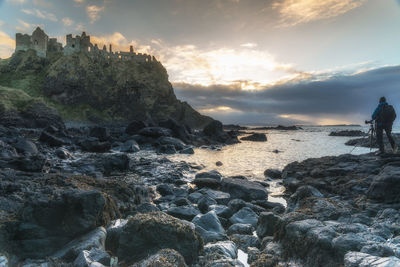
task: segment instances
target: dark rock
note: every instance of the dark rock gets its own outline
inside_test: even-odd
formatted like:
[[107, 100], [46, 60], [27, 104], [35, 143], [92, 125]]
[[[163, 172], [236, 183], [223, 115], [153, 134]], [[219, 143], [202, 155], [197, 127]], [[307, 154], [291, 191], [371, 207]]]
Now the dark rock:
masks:
[[45, 131], [43, 131], [40, 136], [39, 138], [39, 142], [40, 141], [49, 145], [49, 146], [58, 147], [65, 145], [71, 144], [70, 143], [49, 133]]
[[257, 235], [261, 238], [262, 238], [266, 236], [273, 236], [275, 232], [276, 232], [281, 221], [280, 217], [271, 212], [262, 212], [259, 216], [257, 224]]
[[141, 203], [143, 204], [139, 204], [136, 208], [136, 210], [140, 213], [147, 213], [155, 211], [159, 211], [159, 207], [158, 209], [157, 206], [153, 204], [149, 203]]
[[152, 266], [157, 267], [155, 266], [164, 267], [187, 267], [185, 260], [178, 252], [172, 249], [162, 249], [155, 254], [150, 256], [144, 260], [143, 260], [138, 263], [132, 265], [132, 267], [143, 267], [148, 266], [148, 267]]
[[148, 126], [142, 121], [132, 121], [127, 127], [125, 130], [125, 133], [132, 135], [136, 134], [142, 129]]
[[106, 234], [106, 229], [103, 227], [99, 227], [94, 230], [72, 241], [65, 246], [60, 250], [56, 252], [51, 256], [54, 258], [58, 258], [70, 262], [76, 259], [80, 253], [84, 250], [89, 250], [93, 248], [99, 250], [104, 251], [105, 247]]
[[7, 144], [0, 140], [0, 158], [5, 159], [11, 159], [19, 156], [15, 148]]
[[230, 240], [234, 242], [239, 248], [245, 252], [247, 252], [249, 247], [253, 247], [258, 248], [260, 247], [260, 242], [258, 238], [257, 237], [253, 235], [248, 235], [234, 234], [230, 236]]
[[153, 212], [145, 214], [138, 214], [131, 218], [123, 228], [118, 241], [118, 250], [114, 251], [120, 260], [129, 264], [135, 261], [141, 260], [161, 249], [173, 249], [180, 253], [188, 264], [191, 264], [197, 260], [199, 254], [203, 248], [203, 242], [201, 238], [190, 225], [161, 212]]
[[370, 255], [366, 253], [356, 252], [348, 252], [345, 256], [344, 262], [344, 266], [349, 267], [369, 266], [370, 267], [387, 266], [391, 266], [395, 267], [400, 266], [400, 259], [395, 257], [381, 257]]
[[180, 124], [173, 119], [169, 118], [168, 120], [160, 121], [159, 124], [160, 127], [163, 127], [171, 130], [174, 137], [178, 138], [186, 142], [188, 142], [190, 139], [190, 135], [188, 130], [185, 126]]
[[185, 220], [190, 221], [197, 215], [201, 213], [200, 212], [196, 207], [189, 205], [185, 206], [172, 207], [167, 210], [167, 213], [172, 216], [177, 218]]
[[199, 190], [199, 192], [204, 194], [213, 199], [219, 204], [223, 205], [227, 205], [231, 197], [229, 193], [227, 193], [219, 191], [206, 188], [202, 188], [204, 189]]
[[247, 207], [245, 207], [243, 208], [237, 212], [229, 219], [232, 224], [240, 223], [243, 224], [249, 224], [253, 226], [254, 227], [256, 227], [258, 219], [258, 216], [254, 211]]
[[110, 133], [108, 129], [104, 127], [91, 127], [89, 132], [89, 136], [94, 137], [98, 139], [103, 142], [106, 141], [108, 141], [110, 138]]
[[22, 212], [23, 216], [22, 221], [19, 225], [15, 233], [15, 241], [19, 245], [15, 253], [21, 257], [42, 258], [50, 255], [60, 249], [73, 239], [94, 229], [99, 226], [108, 224], [110, 220], [120, 215], [112, 200], [95, 190], [89, 191], [75, 191], [68, 191], [58, 198], [50, 199], [39, 199], [29, 202]]
[[37, 156], [33, 156], [26, 158], [21, 158], [15, 159], [10, 162], [9, 163], [9, 167], [28, 172], [39, 172], [43, 171], [44, 168], [47, 161], [46, 158], [40, 155], [35, 155]]
[[109, 174], [115, 171], [119, 171], [119, 172], [128, 170], [130, 167], [130, 158], [125, 154], [110, 154], [112, 155], [107, 155], [102, 158], [102, 163], [106, 174]]
[[96, 138], [88, 138], [88, 139], [81, 141], [79, 144], [84, 151], [91, 152], [103, 153], [108, 152], [111, 148], [111, 143], [109, 142], [101, 142]]
[[56, 156], [61, 159], [65, 159], [72, 158], [72, 156], [66, 149], [62, 148], [58, 148], [55, 152]]
[[251, 224], [247, 224], [237, 223], [232, 225], [231, 225], [228, 230], [228, 235], [238, 234], [245, 235], [252, 235], [254, 230], [254, 228]]
[[167, 154], [176, 154], [177, 151], [176, 150], [174, 145], [162, 145], [157, 149], [158, 153]]
[[174, 195], [173, 190], [171, 186], [167, 184], [160, 184], [161, 185], [157, 185], [156, 189], [158, 193], [159, 192], [162, 196], [170, 195]]
[[331, 136], [335, 136], [352, 137], [356, 137], [365, 136], [366, 134], [366, 133], [360, 130], [343, 130], [341, 131], [332, 132], [328, 135]]
[[129, 140], [125, 142], [117, 149], [121, 152], [130, 153], [134, 153], [140, 151], [140, 149], [138, 143], [134, 140]]
[[17, 152], [26, 156], [29, 156], [36, 155], [39, 153], [37, 148], [35, 144], [32, 142], [23, 138], [19, 138], [16, 143], [13, 144], [13, 146], [17, 151]]
[[159, 127], [148, 127], [141, 129], [138, 133], [138, 134], [146, 137], [157, 138], [165, 136], [169, 137], [173, 135], [172, 134], [171, 130], [165, 128]]
[[220, 161], [217, 161], [216, 164], [216, 166], [220, 167], [221, 166], [224, 164]]
[[219, 254], [221, 257], [226, 258], [236, 259], [237, 257], [237, 248], [235, 244], [231, 241], [221, 241], [214, 243], [210, 243], [204, 246], [204, 252], [206, 255], [209, 254]]
[[209, 211], [209, 207], [212, 205], [217, 204], [217, 202], [213, 199], [207, 196], [203, 196], [198, 202], [197, 204], [199, 209], [202, 213], [207, 213]]
[[110, 263], [111, 256], [106, 252], [103, 250], [95, 248], [91, 248], [90, 250], [85, 250], [81, 251], [77, 258], [75, 260], [73, 264], [76, 267], [85, 267], [96, 266], [100, 267], [102, 266], [98, 264], [101, 264], [107, 267]]
[[192, 221], [196, 227], [196, 231], [201, 235], [205, 243], [213, 242], [218, 241], [227, 240], [228, 238], [225, 233], [225, 231], [220, 222], [217, 216], [214, 211], [211, 211], [205, 214], [198, 214]]
[[240, 140], [250, 141], [259, 142], [266, 142], [267, 140], [267, 138], [265, 134], [259, 133], [256, 133], [252, 134], [248, 136], [241, 138]]
[[215, 170], [210, 170], [212, 171], [198, 173], [195, 175], [195, 179], [198, 178], [210, 178], [221, 182], [222, 176], [219, 172]]
[[368, 190], [368, 197], [372, 199], [388, 202], [397, 203], [400, 199], [400, 167], [387, 166], [380, 172], [378, 176], [375, 177], [373, 181]]
[[245, 180], [226, 178], [222, 180], [222, 191], [229, 193], [233, 199], [239, 198], [248, 201], [260, 199], [266, 199], [268, 196], [268, 194], [264, 187], [258, 183]]
[[268, 169], [264, 171], [264, 175], [267, 177], [269, 177], [275, 179], [280, 179], [282, 174], [282, 172], [278, 170], [274, 169]]
[[156, 141], [160, 146], [165, 145], [172, 145], [175, 149], [179, 151], [180, 150], [184, 149], [186, 145], [180, 140], [176, 138], [167, 136], [161, 136], [163, 137], [159, 137]]
[[195, 153], [192, 147], [187, 147], [185, 148], [178, 152], [181, 154], [193, 154]]
[[223, 131], [223, 126], [221, 122], [216, 120], [213, 120], [213, 121], [206, 125], [203, 130], [204, 134], [211, 137], [214, 136], [216, 136], [222, 133]]

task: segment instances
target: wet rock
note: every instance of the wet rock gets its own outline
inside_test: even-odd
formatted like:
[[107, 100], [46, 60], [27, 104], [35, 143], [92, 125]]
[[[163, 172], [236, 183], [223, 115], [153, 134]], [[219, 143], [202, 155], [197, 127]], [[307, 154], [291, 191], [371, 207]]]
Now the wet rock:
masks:
[[159, 126], [166, 128], [171, 130], [174, 137], [178, 138], [186, 142], [187, 142], [191, 139], [190, 136], [190, 132], [189, 134], [190, 129], [180, 124], [173, 119], [169, 118], [168, 120], [161, 121], [159, 122]]
[[71, 143], [64, 140], [61, 138], [55, 136], [45, 131], [43, 131], [40, 136], [39, 139], [41, 142], [46, 144], [50, 146], [57, 147], [70, 144]]
[[167, 210], [167, 213], [172, 216], [177, 218], [185, 220], [190, 221], [197, 215], [201, 213], [200, 212], [196, 207], [189, 205], [185, 206], [172, 207]]
[[28, 172], [41, 172], [44, 168], [45, 165], [47, 161], [46, 158], [40, 155], [35, 155], [37, 156], [33, 156], [26, 158], [22, 158], [14, 159], [13, 161], [9, 162], [9, 167]]
[[207, 213], [209, 211], [209, 207], [212, 205], [214, 205], [218, 203], [213, 199], [207, 196], [204, 196], [197, 202], [199, 210], [203, 213]]
[[72, 154], [67, 151], [66, 149], [62, 148], [58, 148], [55, 152], [56, 156], [61, 159], [65, 159], [72, 158]]
[[193, 203], [196, 203], [196, 205], [203, 196], [203, 194], [199, 192], [194, 192], [188, 195], [188, 199]]
[[22, 210], [23, 218], [15, 232], [16, 243], [19, 246], [15, 253], [21, 257], [42, 258], [54, 253], [76, 237], [84, 234], [102, 225], [108, 224], [110, 220], [119, 215], [112, 200], [95, 190], [88, 191], [70, 190], [58, 197], [41, 199], [36, 199], [28, 203], [26, 207]]
[[258, 219], [258, 216], [254, 211], [247, 207], [244, 207], [236, 213], [229, 219], [232, 224], [240, 223], [243, 224], [249, 224], [253, 226], [254, 227], [256, 227]]
[[204, 188], [198, 191], [199, 192], [203, 194], [215, 200], [219, 204], [223, 205], [227, 205], [231, 197], [229, 193], [225, 193], [220, 191], [209, 189]]
[[132, 135], [136, 134], [142, 129], [148, 126], [142, 121], [132, 121], [127, 127], [125, 130], [125, 133], [129, 134], [127, 135]]
[[174, 145], [162, 145], [157, 149], [158, 153], [165, 154], [176, 154], [177, 152]]
[[102, 251], [105, 249], [106, 231], [104, 227], [100, 227], [85, 235], [74, 240], [69, 243], [63, 248], [52, 255], [53, 258], [58, 258], [70, 262], [76, 259], [81, 252], [85, 250], [89, 250], [94, 249]]
[[185, 148], [178, 152], [181, 154], [193, 154], [195, 153], [192, 147], [187, 147]]
[[234, 242], [239, 248], [245, 252], [247, 252], [249, 247], [254, 247], [259, 248], [260, 246], [260, 242], [258, 238], [257, 237], [253, 235], [248, 235], [234, 234], [230, 236], [230, 240]]
[[119, 150], [121, 152], [130, 153], [134, 153], [140, 151], [140, 148], [138, 144], [135, 140], [129, 140], [125, 142], [116, 150]]
[[257, 142], [266, 142], [267, 140], [267, 138], [265, 134], [261, 133], [256, 133], [252, 134], [248, 136], [241, 138], [240, 140], [250, 141]]
[[157, 267], [155, 266], [162, 267], [186, 267], [185, 259], [176, 251], [172, 249], [162, 249], [155, 254], [150, 256], [144, 260], [138, 263], [132, 265], [132, 267], [148, 267], [152, 266]]
[[120, 260], [129, 263], [146, 258], [149, 255], [154, 254], [161, 249], [173, 249], [180, 253], [185, 258], [185, 262], [189, 264], [193, 263], [197, 259], [200, 252], [203, 248], [203, 243], [202, 239], [189, 224], [185, 223], [180, 220], [161, 212], [153, 212], [145, 214], [138, 214], [131, 218], [123, 228], [119, 238], [116, 254]]
[[251, 224], [247, 224], [237, 223], [232, 225], [231, 225], [228, 230], [228, 235], [238, 234], [243, 235], [252, 235], [254, 230], [254, 228]]
[[140, 213], [147, 213], [155, 211], [159, 211], [159, 207], [158, 209], [157, 206], [153, 204], [149, 203], [141, 203], [143, 204], [139, 204], [136, 208], [136, 210]]
[[114, 252], [118, 250], [119, 243], [119, 239], [124, 228], [128, 221], [127, 219], [118, 219], [111, 222], [107, 229], [107, 233], [105, 245], [107, 251], [112, 251]]
[[231, 241], [220, 241], [215, 243], [210, 243], [204, 246], [204, 253], [207, 254], [218, 254], [225, 258], [237, 259], [237, 248], [235, 244]]
[[106, 174], [109, 174], [115, 171], [119, 171], [119, 172], [128, 170], [130, 167], [130, 158], [125, 154], [110, 154], [112, 155], [107, 155], [102, 157], [102, 163]]
[[371, 185], [368, 190], [368, 196], [369, 198], [386, 202], [392, 202], [397, 203], [400, 199], [400, 168], [392, 166], [387, 166], [380, 172], [378, 176], [375, 177]]
[[11, 146], [0, 140], [0, 158], [5, 159], [11, 159], [19, 156], [15, 148]]
[[195, 179], [198, 178], [208, 178], [213, 179], [221, 182], [222, 176], [219, 172], [215, 170], [212, 170], [207, 172], [202, 172], [198, 173], [195, 175]]
[[215, 212], [220, 219], [221, 221], [221, 218], [227, 219], [232, 216], [232, 212], [231, 211], [227, 206], [223, 205], [215, 204], [217, 205], [211, 205], [209, 206], [209, 210], [211, 210], [215, 211]]
[[211, 137], [212, 136], [217, 136], [223, 132], [223, 126], [221, 122], [216, 120], [213, 120], [213, 121], [206, 125], [203, 130], [204, 134]]
[[204, 214], [201, 214], [197, 215], [192, 221], [196, 227], [196, 231], [201, 235], [205, 243], [213, 242], [218, 241], [227, 240], [228, 238], [225, 233], [225, 231], [220, 222], [217, 216], [214, 211], [211, 211], [203, 215]]
[[259, 217], [258, 219], [257, 226], [257, 235], [261, 238], [265, 237], [266, 236], [273, 236], [274, 234], [277, 230], [277, 228], [281, 221], [280, 217], [271, 212], [262, 212]]
[[157, 185], [156, 189], [158, 193], [160, 193], [161, 196], [174, 195], [173, 189], [170, 185], [166, 184], [161, 184]]
[[96, 126], [97, 127], [91, 127], [89, 131], [89, 136], [94, 137], [98, 139], [103, 142], [109, 140], [111, 136], [110, 137], [110, 133], [108, 129], [104, 127], [100, 127]]
[[234, 179], [226, 178], [222, 180], [222, 191], [226, 192], [230, 194], [232, 199], [238, 198], [247, 201], [255, 200], [260, 199], [266, 199], [268, 196], [268, 194], [264, 187], [258, 183], [240, 179]]
[[25, 156], [29, 156], [36, 155], [39, 153], [37, 148], [35, 144], [31, 141], [27, 140], [23, 138], [19, 138], [16, 143], [13, 144], [13, 146], [17, 151], [19, 153], [24, 155]]
[[204, 188], [219, 189], [221, 186], [221, 182], [212, 178], [195, 178], [192, 183], [196, 185], [199, 188]]
[[396, 267], [400, 266], [400, 259], [395, 257], [379, 257], [370, 255], [365, 253], [357, 252], [348, 252], [345, 256], [344, 262], [344, 266], [347, 267], [378, 267], [383, 266], [392, 267]]
[[220, 167], [221, 166], [224, 164], [220, 161], [217, 161], [216, 164], [216, 166]]
[[282, 175], [282, 172], [278, 170], [274, 169], [268, 169], [264, 171], [264, 175], [267, 177], [269, 177], [273, 179], [280, 179]]
[[102, 142], [100, 141], [96, 138], [90, 137], [80, 142], [79, 144], [83, 151], [92, 152], [103, 153], [108, 152], [111, 148], [111, 143], [109, 142]]
[[78, 256], [73, 263], [75, 267], [91, 267], [95, 266], [99, 267], [103, 265], [108, 266], [111, 258], [109, 254], [103, 250], [95, 248], [91, 248], [90, 250], [83, 250]]
[[186, 144], [184, 143], [180, 140], [176, 138], [167, 136], [161, 136], [163, 137], [159, 137], [156, 141], [160, 146], [165, 145], [172, 145], [177, 151], [181, 150], [185, 148]]
[[169, 137], [172, 136], [172, 131], [168, 129], [160, 127], [148, 127], [141, 129], [138, 133], [138, 134], [146, 137], [157, 138], [165, 136]]

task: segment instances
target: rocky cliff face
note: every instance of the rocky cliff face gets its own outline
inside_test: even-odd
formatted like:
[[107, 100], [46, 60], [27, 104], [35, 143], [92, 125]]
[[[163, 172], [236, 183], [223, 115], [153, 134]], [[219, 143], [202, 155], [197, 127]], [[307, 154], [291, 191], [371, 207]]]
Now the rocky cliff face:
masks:
[[31, 51], [25, 52], [20, 51], [14, 54], [8, 63], [0, 66], [0, 84], [12, 87], [9, 80], [24, 80], [27, 75], [35, 77], [35, 93], [59, 105], [70, 106], [89, 105], [92, 109], [100, 111], [109, 118], [127, 120], [148, 120], [159, 121], [169, 117], [193, 127], [200, 127], [211, 121], [211, 118], [201, 115], [186, 103], [178, 100], [174, 94], [172, 86], [168, 80], [168, 75], [161, 63], [156, 61], [146, 62], [123, 61], [116, 59], [108, 59], [104, 57], [93, 58], [83, 53], [79, 53], [67, 56], [54, 54], [45, 59], [36, 57]]

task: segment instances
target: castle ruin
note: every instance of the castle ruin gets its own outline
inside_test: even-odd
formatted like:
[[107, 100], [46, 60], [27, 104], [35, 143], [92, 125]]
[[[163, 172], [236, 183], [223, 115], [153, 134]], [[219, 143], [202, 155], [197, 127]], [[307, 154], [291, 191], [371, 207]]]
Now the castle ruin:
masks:
[[77, 35], [74, 38], [72, 34], [66, 35], [66, 45], [63, 47], [61, 43], [58, 42], [56, 38], [49, 38], [47, 34], [38, 26], [31, 35], [18, 33], [16, 35], [16, 47], [15, 52], [20, 51], [27, 51], [31, 49], [36, 51], [37, 56], [45, 58], [49, 52], [62, 52], [66, 56], [76, 53], [85, 53], [92, 57], [98, 57], [100, 56], [109, 59], [118, 59], [124, 61], [133, 60], [139, 62], [146, 62], [157, 61], [154, 56], [134, 52], [133, 46], [130, 46], [130, 52], [125, 52], [121, 51], [117, 52], [112, 52], [112, 46], [110, 43], [108, 52], [105, 44], [101, 50], [97, 44], [92, 44], [90, 40], [90, 36], [83, 32], [81, 36]]

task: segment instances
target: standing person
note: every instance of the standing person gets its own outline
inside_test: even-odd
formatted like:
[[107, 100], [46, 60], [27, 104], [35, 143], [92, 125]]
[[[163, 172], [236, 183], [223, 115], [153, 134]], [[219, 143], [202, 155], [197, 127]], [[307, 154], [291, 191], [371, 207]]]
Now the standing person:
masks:
[[379, 154], [385, 153], [384, 149], [383, 136], [383, 131], [384, 129], [388, 138], [394, 153], [398, 152], [397, 151], [397, 147], [391, 133], [394, 120], [396, 119], [396, 113], [393, 107], [387, 103], [385, 97], [380, 97], [379, 104], [372, 115], [372, 119], [376, 121], [376, 133], [377, 143], [379, 147]]

